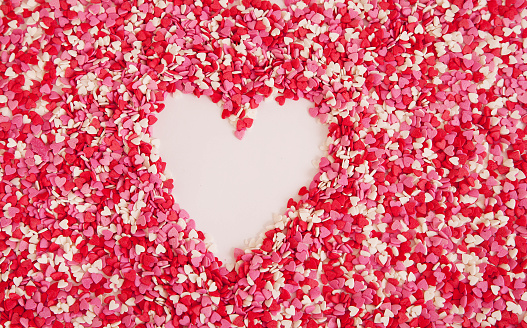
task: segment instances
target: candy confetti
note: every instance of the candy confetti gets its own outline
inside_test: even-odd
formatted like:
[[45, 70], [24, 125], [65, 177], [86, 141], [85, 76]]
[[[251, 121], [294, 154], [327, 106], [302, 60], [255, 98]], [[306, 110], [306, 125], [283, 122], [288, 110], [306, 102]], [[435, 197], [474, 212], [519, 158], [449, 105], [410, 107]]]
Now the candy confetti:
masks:
[[[527, 216], [527, 140], [525, 130], [527, 119], [527, 3], [523, 0], [368, 0], [286, 1], [285, 8], [260, 0], [232, 3], [225, 0], [91, 0], [6, 0], [0, 4], [0, 292], [0, 327], [248, 327], [253, 328], [344, 327], [527, 327]], [[166, 95], [177, 91], [208, 97], [220, 107], [218, 116], [230, 120], [239, 139], [252, 126], [260, 103], [271, 95], [278, 103], [303, 98], [314, 103], [308, 113], [328, 126], [327, 151], [312, 182], [287, 202], [287, 211], [249, 248], [236, 251], [237, 265], [230, 271], [215, 257], [203, 232], [171, 196], [173, 181], [166, 178], [151, 129]]]

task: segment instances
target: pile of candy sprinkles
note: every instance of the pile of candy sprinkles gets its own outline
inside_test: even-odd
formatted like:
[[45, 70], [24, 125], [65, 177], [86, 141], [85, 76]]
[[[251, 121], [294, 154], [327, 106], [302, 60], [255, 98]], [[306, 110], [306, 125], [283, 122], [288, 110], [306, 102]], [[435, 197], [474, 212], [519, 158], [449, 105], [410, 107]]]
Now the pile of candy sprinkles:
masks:
[[[0, 9], [0, 328], [53, 327], [208, 327], [287, 328], [308, 327], [527, 327], [527, 177], [527, 0], [340, 0], [286, 2], [285, 8], [258, 0], [230, 3], [225, 0], [3, 0]], [[253, 246], [236, 252], [236, 266], [230, 271], [210, 252], [210, 242], [172, 197], [173, 180], [166, 178], [152, 129], [166, 95], [179, 91], [209, 98], [219, 104], [218, 115], [234, 124], [239, 139], [251, 127], [261, 101], [271, 96], [282, 105], [286, 99], [306, 98], [314, 104], [309, 113], [327, 126], [326, 153], [313, 180], [286, 203], [288, 208]], [[200, 112], [196, 112], [194, 126], [200, 130]]]

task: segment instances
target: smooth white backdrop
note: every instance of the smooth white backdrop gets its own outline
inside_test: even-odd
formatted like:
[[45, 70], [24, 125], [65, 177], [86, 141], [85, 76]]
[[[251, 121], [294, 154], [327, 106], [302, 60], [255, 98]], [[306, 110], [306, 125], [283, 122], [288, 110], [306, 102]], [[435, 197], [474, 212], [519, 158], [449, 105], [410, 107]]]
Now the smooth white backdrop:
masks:
[[281, 107], [272, 99], [267, 99], [259, 108], [252, 128], [248, 129], [243, 139], [239, 140], [233, 135], [234, 128], [225, 120], [221, 120], [221, 109], [207, 97], [198, 98], [192, 95], [179, 94], [174, 97], [167, 97], [166, 106], [153, 127], [153, 136], [160, 140], [160, 156], [167, 163], [166, 174], [174, 179], [173, 195], [177, 203], [190, 214], [198, 229], [211, 236], [216, 245], [216, 256], [227, 264], [234, 261], [233, 248], [245, 248], [247, 240], [258, 236], [266, 226], [273, 223], [273, 213], [283, 214], [289, 198], [298, 199], [298, 191], [303, 186], [308, 186], [317, 172], [318, 163], [323, 153], [321, 147], [327, 137], [327, 129], [307, 112], [311, 104], [307, 101], [288, 101]]

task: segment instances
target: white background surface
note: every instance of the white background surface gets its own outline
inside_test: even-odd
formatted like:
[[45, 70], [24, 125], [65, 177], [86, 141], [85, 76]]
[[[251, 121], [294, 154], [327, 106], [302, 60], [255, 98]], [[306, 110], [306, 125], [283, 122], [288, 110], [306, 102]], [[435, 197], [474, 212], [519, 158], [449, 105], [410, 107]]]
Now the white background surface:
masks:
[[173, 197], [195, 222], [198, 229], [210, 235], [217, 245], [216, 256], [226, 263], [233, 263], [233, 248], [246, 248], [245, 241], [258, 236], [266, 226], [273, 223], [273, 213], [283, 214], [289, 198], [299, 199], [297, 193], [302, 186], [308, 186], [317, 172], [318, 163], [323, 153], [320, 147], [326, 139], [327, 129], [308, 113], [309, 102], [288, 100], [284, 106], [279, 106], [273, 99], [267, 99], [258, 109], [253, 126], [247, 130], [244, 138], [239, 140], [233, 135], [234, 128], [226, 120], [221, 120], [221, 109], [207, 97], [198, 98], [192, 95], [178, 95], [165, 100], [166, 108], [158, 115], [159, 121], [153, 125], [153, 136], [160, 140], [160, 156], [167, 164], [166, 174], [174, 179]]

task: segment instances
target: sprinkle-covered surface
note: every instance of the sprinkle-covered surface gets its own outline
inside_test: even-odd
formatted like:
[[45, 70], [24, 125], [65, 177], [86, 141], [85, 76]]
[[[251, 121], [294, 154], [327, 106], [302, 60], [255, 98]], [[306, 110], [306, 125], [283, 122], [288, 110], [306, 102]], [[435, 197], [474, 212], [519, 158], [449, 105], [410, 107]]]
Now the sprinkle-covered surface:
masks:
[[[525, 127], [527, 120], [527, 4], [524, 0], [336, 1], [286, 3], [286, 9], [257, 0], [235, 5], [215, 0], [136, 1], [6, 0], [0, 6], [0, 327], [288, 327], [526, 327], [527, 208], [527, 161]], [[171, 197], [172, 181], [167, 179], [151, 131], [166, 94], [177, 90], [210, 98], [221, 105], [218, 115], [231, 121], [239, 138], [251, 127], [259, 103], [276, 91], [276, 101], [305, 98], [315, 103], [309, 113], [328, 126], [327, 155], [321, 159], [319, 173], [288, 202], [288, 210], [252, 248], [237, 251], [237, 266], [230, 271], [210, 252], [204, 235]], [[198, 112], [194, 125], [200, 129]]]

